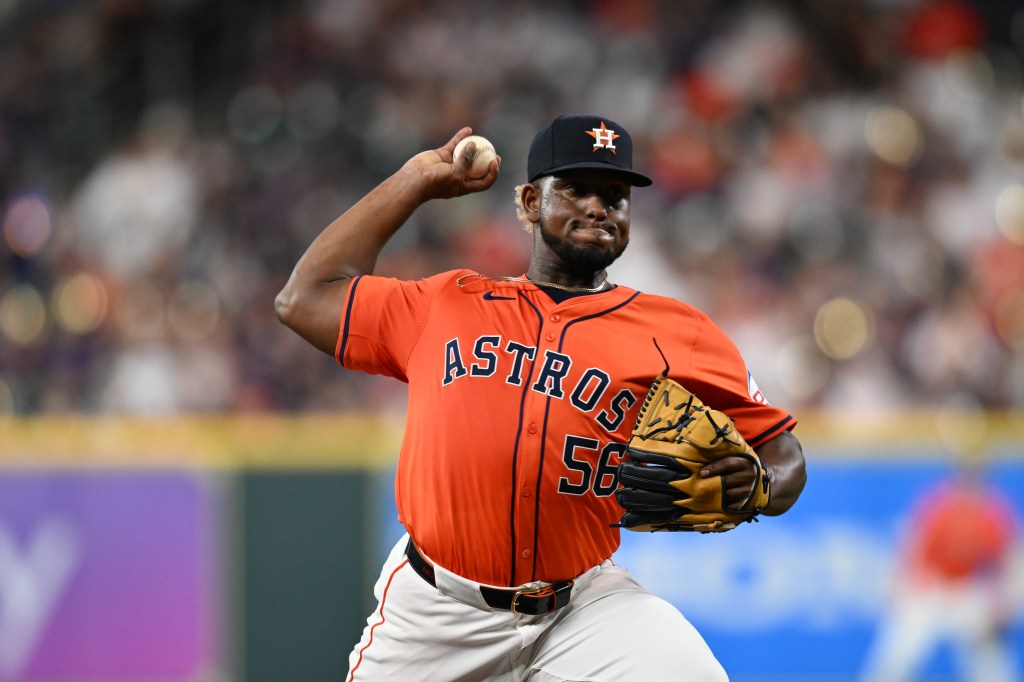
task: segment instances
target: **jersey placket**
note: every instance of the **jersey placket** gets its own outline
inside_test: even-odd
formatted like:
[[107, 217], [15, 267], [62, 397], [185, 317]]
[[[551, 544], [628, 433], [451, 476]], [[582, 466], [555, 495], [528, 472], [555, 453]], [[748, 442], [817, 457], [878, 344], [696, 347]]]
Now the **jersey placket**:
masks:
[[540, 505], [541, 483], [545, 459], [552, 455], [547, 450], [548, 423], [552, 408], [551, 401], [563, 397], [560, 376], [564, 376], [562, 355], [558, 351], [563, 323], [559, 313], [549, 311], [544, 313], [536, 356], [526, 392], [523, 413], [523, 429], [526, 437], [522, 439], [518, 456], [519, 465], [516, 474], [518, 502], [515, 508], [514, 523], [514, 548], [513, 585], [534, 580], [539, 548], [537, 526]]

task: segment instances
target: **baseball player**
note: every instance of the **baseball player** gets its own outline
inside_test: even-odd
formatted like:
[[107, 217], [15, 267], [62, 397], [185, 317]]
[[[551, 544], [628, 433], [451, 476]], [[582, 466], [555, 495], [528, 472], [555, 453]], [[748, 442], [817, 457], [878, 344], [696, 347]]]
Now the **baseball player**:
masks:
[[948, 645], [961, 675], [956, 678], [971, 682], [1013, 682], [1019, 679], [1009, 633], [1021, 603], [1016, 584], [1019, 522], [1013, 503], [989, 481], [981, 453], [967, 453], [951, 476], [924, 490], [908, 515], [895, 558], [888, 608], [882, 617], [876, 638], [870, 647], [859, 682], [909, 682], [923, 678], [923, 670], [936, 650]]
[[[631, 433], [653, 380], [676, 380], [720, 412], [714, 429], [730, 420], [758, 457], [724, 457], [705, 466], [692, 479], [720, 482], [719, 506], [741, 508], [757, 489], [763, 500], [753, 512], [777, 516], [793, 506], [805, 483], [804, 461], [791, 414], [764, 401], [734, 344], [707, 316], [690, 305], [609, 282], [605, 271], [629, 243], [632, 188], [650, 185], [651, 179], [633, 170], [631, 135], [608, 117], [562, 115], [538, 132], [529, 149], [527, 181], [517, 189], [518, 212], [532, 232], [533, 250], [528, 272], [485, 275], [466, 270], [445, 272], [414, 282], [372, 275], [382, 247], [423, 202], [487, 190], [499, 176], [500, 156], [482, 178], [467, 177], [474, 148], [454, 159], [455, 145], [473, 131], [464, 127], [442, 147], [416, 155], [333, 222], [313, 241], [275, 302], [282, 322], [348, 369], [391, 376], [408, 384], [409, 406], [395, 484], [399, 517], [407, 532], [390, 553], [374, 590], [378, 603], [350, 657], [348, 680], [727, 680], [726, 673], [695, 628], [671, 604], [648, 592], [612, 560], [621, 528], [679, 530], [627, 522], [620, 499], [619, 468], [632, 456]], [[644, 500], [633, 512], [659, 507]]]

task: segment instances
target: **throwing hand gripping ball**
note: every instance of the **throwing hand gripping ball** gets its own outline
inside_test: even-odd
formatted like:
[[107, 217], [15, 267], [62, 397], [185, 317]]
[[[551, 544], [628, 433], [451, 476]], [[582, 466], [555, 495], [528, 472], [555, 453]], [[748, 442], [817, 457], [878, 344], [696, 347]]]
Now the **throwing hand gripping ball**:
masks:
[[[454, 159], [458, 160], [462, 156], [466, 156], [468, 169], [465, 176], [473, 179], [486, 176], [492, 162], [496, 159], [496, 152], [492, 143], [484, 137], [476, 135], [470, 135], [459, 142], [454, 151]], [[471, 142], [474, 146], [474, 150], [470, 156], [467, 148]]]

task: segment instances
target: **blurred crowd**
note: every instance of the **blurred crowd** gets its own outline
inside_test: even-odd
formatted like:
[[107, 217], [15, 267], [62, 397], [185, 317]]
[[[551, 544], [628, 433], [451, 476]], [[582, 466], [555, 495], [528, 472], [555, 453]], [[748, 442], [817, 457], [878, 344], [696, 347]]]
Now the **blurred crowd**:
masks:
[[610, 273], [613, 281], [690, 301], [708, 312], [735, 339], [768, 400], [796, 411], [965, 406], [1024, 408], [1024, 10], [1014, 0], [848, 0], [779, 2], [736, 0], [473, 0], [0, 0], [0, 415], [66, 412], [160, 414], [263, 410], [306, 411], [400, 407], [405, 393], [397, 382], [344, 371], [276, 322], [272, 301], [307, 245], [327, 223], [416, 152], [442, 145], [464, 124], [492, 140], [503, 158], [501, 179], [488, 193], [426, 205], [385, 249], [378, 272], [411, 279], [458, 266], [497, 276], [524, 272], [531, 241], [516, 221], [512, 189], [525, 179], [525, 153], [534, 132], [558, 113], [606, 115], [631, 130], [638, 167], [655, 178], [654, 187], [634, 191], [632, 244]]

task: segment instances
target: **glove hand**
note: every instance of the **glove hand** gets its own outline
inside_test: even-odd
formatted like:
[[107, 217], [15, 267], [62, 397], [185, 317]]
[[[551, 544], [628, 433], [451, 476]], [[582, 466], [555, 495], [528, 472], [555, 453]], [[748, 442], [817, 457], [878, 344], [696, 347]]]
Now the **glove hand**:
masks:
[[676, 531], [721, 532], [733, 529], [740, 523], [754, 520], [767, 504], [770, 496], [770, 481], [760, 458], [736, 430], [732, 420], [722, 412], [708, 408], [690, 392], [671, 379], [659, 377], [652, 385], [639, 414], [627, 447], [626, 459], [619, 466], [619, 488], [615, 496], [625, 511], [618, 525], [632, 531]]

